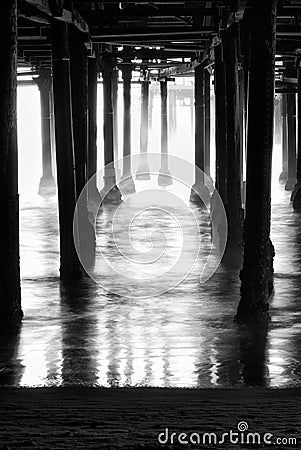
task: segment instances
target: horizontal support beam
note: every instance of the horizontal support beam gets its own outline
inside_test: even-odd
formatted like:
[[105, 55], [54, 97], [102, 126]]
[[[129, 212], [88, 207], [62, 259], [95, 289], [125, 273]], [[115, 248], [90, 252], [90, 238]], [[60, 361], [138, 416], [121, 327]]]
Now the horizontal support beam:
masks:
[[41, 15], [35, 15], [29, 14], [29, 15], [21, 13], [19, 13], [18, 18], [24, 18], [33, 22], [35, 22], [41, 24], [49, 25], [51, 23], [51, 19], [49, 16]]
[[200, 36], [200, 38], [203, 33], [208, 34], [213, 33], [219, 31], [214, 27], [203, 27], [196, 29], [185, 25], [180, 27], [166, 27], [162, 28], [158, 27], [153, 27], [151, 28], [147, 27], [143, 29], [126, 29], [122, 28], [108, 31], [102, 30], [100, 35], [93, 35], [93, 41], [103, 42], [109, 40], [120, 41], [124, 40], [127, 41], [138, 40], [140, 39], [145, 40], [151, 38], [158, 38], [158, 40], [163, 41], [168, 37], [174, 37], [180, 40], [186, 37], [190, 40], [192, 40], [192, 36]]
[[293, 16], [300, 15], [300, 7], [289, 6], [285, 6], [283, 7], [278, 7], [277, 10], [277, 17], [289, 17]]
[[23, 0], [28, 4], [34, 7], [38, 10], [49, 16], [63, 21], [67, 23], [72, 23], [81, 31], [85, 33], [89, 33], [89, 26], [77, 11], [73, 10], [74, 11], [69, 11], [65, 9], [62, 9], [62, 14], [59, 16], [53, 16], [52, 11], [51, 4], [51, 0]]
[[100, 42], [97, 40], [92, 39], [92, 42], [101, 44], [105, 44], [117, 47], [127, 47], [135, 49], [146, 48], [146, 49], [160, 47], [160, 49], [183, 52], [192, 52], [201, 50], [207, 47], [207, 42], [210, 42], [210, 39], [204, 39], [194, 43], [190, 45], [186, 44], [179, 44], [170, 40], [164, 42], [150, 41], [143, 42], [138, 40], [130, 42], [126, 41], [120, 41], [120, 42], [113, 40], [107, 40]]
[[293, 24], [277, 24], [276, 28], [276, 32], [277, 36], [300, 36], [301, 34], [301, 27]]
[[143, 7], [139, 7], [130, 5], [122, 9], [118, 8], [104, 8], [103, 10], [95, 11], [91, 11], [91, 13], [85, 14], [85, 16], [90, 24], [105, 23], [105, 19], [128, 18], [135, 19], [151, 17], [173, 17], [190, 16], [188, 17], [197, 16], [219, 16], [220, 10], [217, 8], [206, 8], [170, 6], [153, 7], [146, 5]]
[[195, 67], [199, 65], [200, 63], [196, 61], [193, 61], [193, 62], [176, 65], [172, 67], [161, 71], [159, 77], [163, 78], [186, 74], [190, 73], [194, 73], [194, 71]]
[[[170, 43], [146, 43], [148, 44], [142, 43], [130, 43], [124, 42], [120, 43], [116, 42], [104, 42], [102, 43], [110, 44], [117, 47], [120, 46], [126, 47], [132, 49], [133, 52], [137, 52], [141, 49], [149, 49], [149, 47], [153, 47], [160, 46], [160, 49], [156, 50], [159, 52], [163, 51], [168, 52], [172, 52], [177, 53], [177, 57], [185, 57], [186, 53], [189, 58], [191, 54], [193, 54], [204, 51], [207, 46], [200, 43], [190, 47], [182, 46]], [[116, 52], [117, 57], [122, 52]], [[139, 49], [134, 48], [139, 46]]]
[[280, 88], [276, 88], [275, 91], [275, 93], [282, 94], [297, 94], [297, 89], [290, 89]]
[[[177, 0], [172, 0], [168, 1], [164, 0], [157, 0], [155, 1], [151, 1], [152, 5], [159, 5], [164, 4], [165, 6], [176, 5], [185, 5], [185, 1]], [[139, 5], [140, 4], [144, 6], [150, 2], [142, 1], [135, 1], [135, 4]], [[121, 4], [131, 4], [134, 2], [131, 0], [126, 0], [121, 2], [123, 3]], [[112, 4], [112, 0], [103, 0], [105, 1], [101, 1], [101, 3], [106, 4]]]
[[[123, 59], [135, 59], [133, 58], [149, 60], [156, 59], [167, 60], [173, 58], [177, 58], [181, 57], [177, 51], [162, 49], [158, 50], [154, 49], [142, 48], [139, 50], [135, 50], [129, 49], [126, 47], [121, 51], [115, 53], [116, 57]], [[196, 54], [191, 51], [188, 57], [192, 57]]]
[[18, 42], [23, 42], [25, 43], [30, 42], [31, 45], [34, 41], [40, 42], [38, 41], [47, 41], [47, 36], [35, 35], [37, 36], [18, 36]]

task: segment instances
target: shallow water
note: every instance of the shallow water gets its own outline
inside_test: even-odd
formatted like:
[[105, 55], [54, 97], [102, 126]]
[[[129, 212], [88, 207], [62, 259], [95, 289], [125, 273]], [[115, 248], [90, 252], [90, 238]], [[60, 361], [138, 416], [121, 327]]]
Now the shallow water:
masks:
[[[24, 317], [19, 336], [0, 339], [0, 384], [20, 386], [59, 386], [69, 384], [109, 386], [160, 386], [219, 387], [256, 385], [276, 387], [299, 386], [301, 378], [301, 306], [300, 302], [301, 274], [301, 249], [300, 216], [292, 212], [289, 196], [277, 182], [280, 171], [281, 147], [275, 146], [273, 165], [272, 239], [275, 247], [275, 292], [270, 301], [271, 322], [268, 331], [260, 329], [253, 331], [238, 328], [233, 322], [239, 300], [239, 271], [221, 266], [206, 283], [200, 283], [199, 276], [210, 247], [211, 230], [207, 214], [189, 205], [187, 190], [181, 197], [184, 202], [162, 212], [155, 208], [140, 214], [132, 225], [130, 235], [124, 233], [123, 227], [116, 226], [117, 233], [112, 236], [112, 223], [115, 219], [115, 208], [105, 208], [97, 220], [97, 249], [110, 264], [96, 283], [87, 277], [77, 284], [66, 286], [59, 281], [58, 225], [56, 197], [43, 198], [36, 195], [41, 169], [38, 88], [23, 88], [18, 91], [19, 111], [19, 163], [20, 167], [22, 304]], [[190, 109], [177, 106], [177, 135], [170, 140], [169, 151], [193, 163], [193, 136], [189, 125]], [[153, 128], [150, 134], [150, 150], [160, 152], [160, 103], [158, 98], [154, 101]], [[139, 122], [139, 96], [133, 88], [133, 153], [139, 152], [139, 134], [136, 127]], [[158, 256], [162, 247], [168, 250], [162, 265], [143, 266], [144, 258]], [[135, 201], [127, 205], [123, 219], [127, 219], [143, 209]], [[137, 191], [158, 187], [154, 179], [152, 183], [136, 182]], [[175, 183], [170, 188], [160, 190], [160, 198], [168, 193], [180, 196]], [[163, 271], [167, 267], [171, 267], [179, 258], [183, 262], [173, 271]], [[199, 241], [200, 232], [202, 237], [196, 265], [195, 254]], [[115, 246], [116, 242], [127, 259], [120, 258]], [[101, 134], [99, 135], [100, 162], [102, 158]], [[135, 262], [138, 254], [140, 258], [138, 270]], [[183, 238], [185, 243], [184, 253], [181, 245]]]
[[[126, 286], [123, 278], [107, 273], [107, 286], [114, 285], [113, 293], [108, 291], [87, 277], [71, 287], [59, 282], [58, 226], [56, 199], [44, 199], [37, 196], [21, 205], [21, 246], [22, 302], [25, 315], [19, 337], [1, 340], [0, 385], [32, 386], [78, 384], [108, 386], [157, 386], [222, 387], [248, 385], [281, 386], [299, 386], [301, 378], [300, 356], [301, 326], [301, 309], [299, 296], [301, 280], [299, 215], [293, 213], [289, 204], [289, 194], [277, 185], [273, 205], [272, 238], [276, 249], [275, 268], [275, 292], [271, 300], [271, 321], [268, 332], [261, 330], [251, 333], [232, 323], [239, 299], [239, 284], [238, 271], [220, 266], [211, 279], [204, 284], [199, 283], [198, 266], [179, 284], [167, 292], [145, 298], [127, 296], [135, 288], [132, 281]], [[98, 219], [98, 235], [106, 257], [112, 256], [112, 241], [108, 238], [115, 209], [105, 207]], [[149, 239], [142, 221], [150, 226], [150, 216], [142, 216], [132, 231], [137, 244]], [[173, 242], [173, 252], [177, 255], [178, 232], [174, 222], [166, 221], [164, 237]], [[211, 236], [205, 212], [198, 213], [194, 206], [204, 236]], [[117, 254], [112, 260], [119, 269], [121, 263]], [[156, 290], [156, 276], [152, 273], [152, 289]], [[205, 240], [201, 253], [208, 250]], [[144, 284], [139, 279], [138, 288]], [[146, 280], [145, 291], [149, 291]], [[117, 296], [116, 291], [125, 294]]]

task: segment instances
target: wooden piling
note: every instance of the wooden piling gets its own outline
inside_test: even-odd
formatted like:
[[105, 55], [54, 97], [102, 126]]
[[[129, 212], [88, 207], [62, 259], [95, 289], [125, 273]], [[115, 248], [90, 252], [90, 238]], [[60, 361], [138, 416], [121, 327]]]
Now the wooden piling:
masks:
[[146, 75], [144, 80], [141, 83], [141, 110], [140, 133], [140, 163], [137, 169], [136, 176], [136, 180], [149, 180], [150, 178], [149, 167], [147, 163], [148, 137], [149, 129], [148, 130], [149, 121], [148, 117], [149, 101], [149, 81]]
[[130, 63], [121, 65], [121, 69], [123, 81], [123, 159], [122, 191], [127, 194], [135, 193], [135, 185], [132, 177], [131, 168], [131, 86], [132, 72], [135, 66]]
[[103, 80], [103, 122], [104, 126], [103, 130], [104, 136], [104, 189], [101, 193], [101, 197], [103, 198], [103, 203], [111, 204], [112, 203], [119, 203], [121, 200], [121, 194], [116, 184], [116, 177], [114, 161], [114, 135], [112, 91], [113, 71], [116, 66], [116, 60], [105, 53], [101, 59], [100, 64]]
[[75, 163], [77, 199], [87, 182], [87, 166], [88, 144], [88, 95], [87, 86], [88, 80], [86, 50], [83, 39], [82, 33], [73, 26], [75, 25], [69, 25], [69, 32], [70, 66], [71, 73], [72, 116], [73, 128]]
[[68, 25], [59, 20], [53, 20], [52, 25], [52, 59], [54, 102], [56, 149], [57, 173], [60, 239], [60, 274], [62, 278], [78, 278], [81, 274], [80, 265], [75, 248], [73, 236], [73, 219], [76, 202], [76, 189], [74, 148], [72, 114], [70, 72], [70, 63], [68, 43]]
[[0, 264], [0, 332], [12, 331], [12, 325], [19, 325], [22, 318], [19, 255], [19, 205], [18, 182], [18, 159], [17, 136], [17, 57], [17, 0], [8, 0], [1, 6], [0, 23], [0, 63], [1, 67], [0, 80], [0, 167], [1, 174], [0, 179], [0, 197], [1, 205], [0, 238], [1, 253]]
[[241, 300], [238, 307], [236, 319], [241, 322], [268, 321], [268, 298], [272, 291], [273, 285], [273, 260], [274, 252], [270, 237], [271, 205], [271, 179], [273, 136], [274, 93], [276, 36], [276, 0], [267, 0], [263, 3], [252, 2], [251, 11], [251, 43], [248, 117], [247, 177], [246, 192], [246, 210], [244, 230], [244, 250], [243, 267], [241, 271]]
[[279, 182], [282, 183], [286, 183], [288, 176], [288, 143], [287, 122], [287, 96], [286, 94], [282, 94], [281, 108], [282, 116], [282, 171], [279, 177]]
[[297, 151], [296, 174], [296, 183], [294, 187], [294, 190], [292, 194], [291, 200], [295, 211], [301, 211], [301, 71], [300, 60], [298, 60], [298, 68], [297, 72], [298, 82], [298, 102], [297, 100], [298, 108], [298, 118], [297, 139], [298, 147]]
[[101, 199], [97, 186], [97, 177], [95, 175], [97, 171], [97, 79], [98, 77], [96, 56], [89, 56], [87, 62], [88, 60], [88, 146], [87, 169], [87, 177], [89, 181], [93, 177], [89, 184], [88, 194], [89, 200], [99, 203]]
[[190, 201], [201, 206], [209, 204], [210, 196], [208, 188], [205, 185], [205, 178], [204, 174], [205, 170], [205, 109], [204, 86], [204, 69], [201, 64], [195, 67], [194, 99], [195, 103], [195, 182], [191, 190]]
[[211, 89], [211, 76], [208, 70], [205, 70], [204, 75], [204, 115], [205, 139], [204, 160], [205, 158], [204, 165], [204, 170], [206, 174], [210, 177], [210, 156], [211, 134], [211, 127], [210, 129], [211, 119], [210, 97]]
[[296, 152], [297, 148], [296, 133], [296, 94], [290, 92], [287, 96], [287, 120], [288, 154], [288, 173], [287, 180], [285, 186], [285, 191], [293, 191], [296, 181]]
[[159, 171], [158, 180], [158, 184], [161, 186], [168, 186], [173, 184], [172, 178], [168, 166], [168, 125], [167, 104], [168, 92], [167, 88], [168, 84], [167, 83], [167, 79], [160, 79], [160, 85], [161, 107], [161, 167]]
[[215, 122], [216, 144], [216, 187], [225, 206], [227, 202], [227, 150], [226, 127], [225, 78], [225, 69], [223, 55], [223, 48], [221, 43], [214, 48], [215, 63], [214, 68], [215, 96]]
[[227, 31], [223, 33], [224, 54], [226, 81], [226, 111], [227, 157], [227, 199], [226, 206], [228, 225], [228, 238], [226, 252], [231, 251], [236, 253], [239, 260], [241, 256], [242, 238], [243, 218], [241, 191], [241, 179], [242, 175], [241, 170], [241, 122], [240, 115], [241, 113], [239, 93], [238, 64], [238, 58], [237, 60], [238, 51], [237, 47], [238, 43], [238, 24], [233, 24]]
[[42, 152], [42, 177], [39, 186], [39, 195], [48, 195], [57, 192], [52, 170], [52, 148], [51, 135], [52, 131], [51, 127], [52, 125], [51, 120], [51, 110], [50, 106], [52, 86], [51, 73], [49, 69], [41, 69], [37, 81], [40, 93], [41, 117], [41, 130]]

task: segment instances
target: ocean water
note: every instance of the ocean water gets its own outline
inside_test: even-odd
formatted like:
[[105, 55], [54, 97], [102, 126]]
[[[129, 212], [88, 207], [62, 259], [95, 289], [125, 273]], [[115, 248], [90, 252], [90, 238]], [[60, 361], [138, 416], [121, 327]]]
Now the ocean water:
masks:
[[[239, 270], [221, 265], [206, 283], [200, 283], [200, 265], [194, 264], [196, 248], [200, 241], [199, 262], [208, 255], [211, 232], [209, 215], [189, 203], [189, 190], [185, 189], [180, 194], [177, 182], [167, 188], [158, 188], [156, 176], [148, 182], [135, 181], [137, 193], [154, 190], [157, 196], [174, 195], [183, 201], [172, 212], [156, 208], [145, 210], [134, 197], [123, 211], [124, 216], [131, 224], [131, 237], [123, 228], [113, 237], [112, 224], [116, 218], [116, 208], [104, 207], [97, 220], [97, 245], [110, 268], [95, 282], [88, 277], [70, 285], [62, 283], [59, 278], [59, 250], [57, 198], [37, 196], [38, 183], [41, 175], [39, 116], [39, 101], [37, 88], [26, 87], [19, 90], [19, 118], [21, 257], [23, 323], [19, 335], [0, 339], [0, 384], [14, 386], [58, 386], [74, 384], [112, 387], [121, 386], [202, 387], [261, 386], [278, 387], [299, 386], [301, 379], [301, 308], [300, 299], [301, 277], [301, 251], [300, 216], [294, 213], [289, 202], [290, 195], [278, 183], [281, 147], [275, 144], [273, 166], [272, 239], [276, 252], [274, 264], [275, 274], [275, 291], [270, 300], [271, 321], [267, 330], [251, 330], [239, 327], [233, 320], [239, 300]], [[193, 137], [190, 124], [190, 108], [178, 105], [178, 127], [176, 136], [170, 137], [169, 148], [172, 154], [193, 162]], [[162, 265], [157, 261], [150, 265], [135, 264], [135, 256], [164, 248], [168, 250]], [[150, 150], [159, 152], [159, 101], [155, 99]], [[133, 141], [138, 142], [136, 131], [139, 115], [139, 91], [135, 92], [133, 111]], [[175, 271], [164, 270], [180, 258], [182, 262]], [[183, 254], [183, 236], [187, 237]], [[133, 149], [137, 154], [137, 142]]]

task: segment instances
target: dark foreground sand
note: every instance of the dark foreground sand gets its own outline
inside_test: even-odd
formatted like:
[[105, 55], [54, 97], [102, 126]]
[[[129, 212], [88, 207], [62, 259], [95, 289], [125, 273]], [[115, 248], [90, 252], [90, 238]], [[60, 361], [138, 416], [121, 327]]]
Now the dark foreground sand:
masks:
[[[0, 388], [0, 449], [29, 448], [70, 449], [126, 449], [219, 448], [301, 448], [301, 390], [294, 389], [289, 390], [245, 389], [238, 390], [226, 389], [217, 390], [136, 388], [106, 388], [40, 388], [36, 389], [16, 388]], [[247, 421], [249, 428], [249, 432], [270, 433], [278, 437], [297, 437], [297, 445], [262, 444], [258, 445], [224, 444], [211, 445], [207, 442], [203, 445], [190, 444], [174, 445], [160, 445], [157, 436], [166, 428], [170, 429], [168, 434], [186, 432], [190, 439], [191, 433], [195, 432], [201, 435], [206, 432], [216, 432], [220, 440], [222, 432], [237, 431], [237, 424], [241, 421]]]

